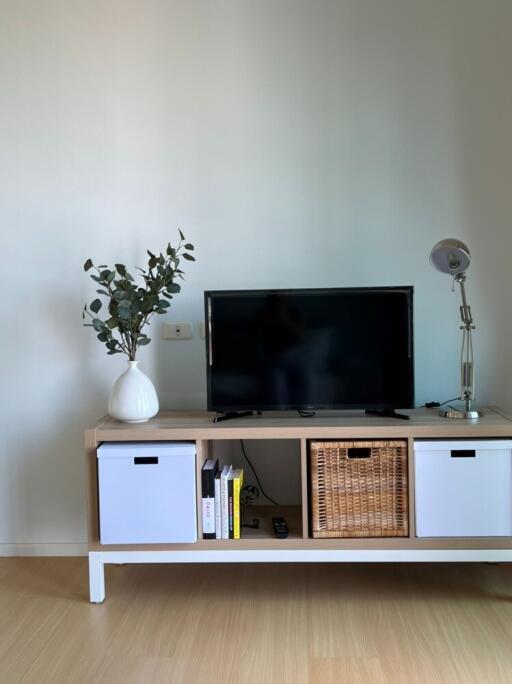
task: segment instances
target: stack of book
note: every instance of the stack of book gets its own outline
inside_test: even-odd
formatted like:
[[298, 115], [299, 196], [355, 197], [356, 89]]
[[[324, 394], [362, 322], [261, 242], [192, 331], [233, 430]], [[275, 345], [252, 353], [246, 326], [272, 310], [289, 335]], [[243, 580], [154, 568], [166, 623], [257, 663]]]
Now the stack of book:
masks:
[[243, 484], [243, 469], [239, 468], [234, 469], [232, 465], [225, 465], [220, 471], [218, 460], [206, 459], [201, 472], [202, 502], [202, 523], [204, 539], [239, 539], [241, 535], [242, 522], [241, 495]]

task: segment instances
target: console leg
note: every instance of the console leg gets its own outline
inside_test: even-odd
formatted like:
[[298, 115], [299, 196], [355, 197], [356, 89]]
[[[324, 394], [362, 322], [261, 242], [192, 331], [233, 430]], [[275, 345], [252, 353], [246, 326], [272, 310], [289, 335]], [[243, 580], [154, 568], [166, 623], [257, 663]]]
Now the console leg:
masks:
[[89, 576], [90, 598], [90, 603], [100, 603], [104, 601], [105, 597], [105, 588], [104, 565], [101, 559], [101, 552], [89, 552]]

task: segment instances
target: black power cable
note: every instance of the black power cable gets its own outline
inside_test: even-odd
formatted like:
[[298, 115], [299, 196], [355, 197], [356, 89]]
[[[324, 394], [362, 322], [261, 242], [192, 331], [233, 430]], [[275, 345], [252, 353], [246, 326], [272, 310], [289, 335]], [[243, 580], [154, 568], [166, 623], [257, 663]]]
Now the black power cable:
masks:
[[254, 467], [247, 455], [244, 442], [241, 438], [240, 442], [242, 450], [243, 455], [245, 459], [250, 467], [253, 473], [257, 483], [260, 491], [263, 496], [275, 506], [279, 506], [280, 504], [268, 495], [266, 494]]
[[441, 403], [437, 402], [428, 402], [424, 404], [417, 408], [438, 408], [453, 401], [460, 399], [460, 397], [456, 397], [445, 401]]
[[460, 398], [458, 395], [457, 397], [447, 400], [441, 403], [440, 406], [444, 406], [444, 405], [449, 403], [453, 401], [459, 400]]

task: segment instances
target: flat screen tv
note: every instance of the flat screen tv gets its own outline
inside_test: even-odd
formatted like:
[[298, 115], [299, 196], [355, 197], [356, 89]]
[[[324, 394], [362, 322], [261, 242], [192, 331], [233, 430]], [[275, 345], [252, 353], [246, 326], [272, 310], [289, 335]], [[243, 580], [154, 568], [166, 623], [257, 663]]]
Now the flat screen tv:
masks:
[[413, 329], [413, 287], [396, 287], [226, 291], [206, 291], [205, 296], [207, 374], [207, 402], [209, 411], [274, 410], [361, 409], [388, 410], [414, 407]]

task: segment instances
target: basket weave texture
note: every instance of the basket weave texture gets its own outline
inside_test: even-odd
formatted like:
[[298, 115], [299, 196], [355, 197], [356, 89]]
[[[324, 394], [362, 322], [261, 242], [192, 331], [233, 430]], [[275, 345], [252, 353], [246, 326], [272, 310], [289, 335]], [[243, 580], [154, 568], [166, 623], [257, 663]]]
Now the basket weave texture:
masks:
[[310, 441], [311, 496], [312, 530], [313, 537], [400, 537], [408, 535], [408, 488], [407, 465], [407, 441]]

